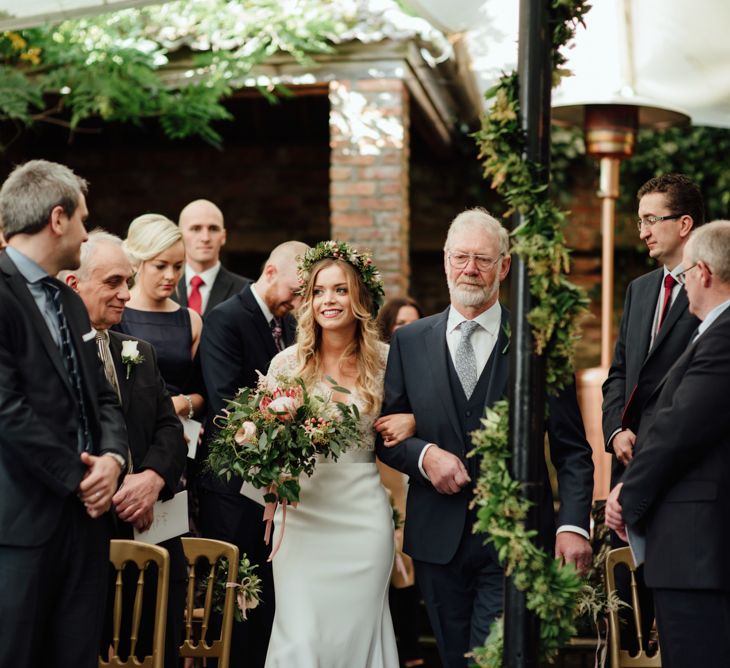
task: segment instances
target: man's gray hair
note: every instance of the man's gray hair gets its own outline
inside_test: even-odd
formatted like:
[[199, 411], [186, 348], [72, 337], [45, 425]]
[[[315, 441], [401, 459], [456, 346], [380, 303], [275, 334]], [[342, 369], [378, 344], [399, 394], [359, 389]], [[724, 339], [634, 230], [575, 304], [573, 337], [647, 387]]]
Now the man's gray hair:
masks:
[[52, 210], [57, 206], [61, 206], [65, 214], [71, 217], [78, 207], [80, 195], [87, 193], [87, 182], [64, 165], [44, 160], [32, 160], [15, 168], [5, 181], [0, 190], [0, 217], [3, 222], [3, 232], [7, 240], [20, 233], [29, 234], [36, 234], [45, 228], [49, 221]]
[[498, 239], [500, 253], [506, 256], [509, 254], [509, 234], [506, 228], [495, 218], [491, 215], [482, 207], [476, 207], [464, 211], [456, 216], [450, 224], [444, 247], [445, 251], [451, 250], [451, 245], [454, 235], [466, 229], [480, 228], [493, 235]]
[[694, 230], [691, 235], [686, 250], [689, 262], [693, 264], [701, 260], [709, 267], [713, 274], [724, 283], [730, 284], [730, 220], [717, 220], [706, 224]]
[[65, 282], [68, 275], [73, 274], [80, 280], [86, 280], [94, 267], [93, 262], [93, 258], [94, 252], [99, 244], [108, 243], [117, 246], [121, 248], [123, 243], [121, 238], [101, 228], [96, 228], [88, 234], [88, 239], [81, 245], [80, 258], [80, 264], [78, 269], [72, 271], [68, 270], [60, 271], [56, 278]]

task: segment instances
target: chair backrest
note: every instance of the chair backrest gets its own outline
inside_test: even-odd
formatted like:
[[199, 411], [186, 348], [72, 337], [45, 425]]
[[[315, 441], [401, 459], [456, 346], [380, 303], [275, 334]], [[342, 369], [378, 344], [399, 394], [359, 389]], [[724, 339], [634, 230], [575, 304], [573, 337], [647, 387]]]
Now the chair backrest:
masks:
[[[125, 666], [137, 668], [164, 668], [164, 646], [169, 577], [169, 554], [165, 548], [131, 540], [115, 540], [110, 541], [110, 560], [115, 570], [112, 640], [112, 651], [108, 659], [100, 656], [98, 664], [100, 668], [110, 666], [121, 668]], [[151, 563], [157, 565], [155, 610], [152, 649], [152, 655], [144, 657], [140, 662], [135, 656], [137, 641], [139, 637], [146, 574]], [[139, 570], [134, 594], [129, 643], [129, 655], [125, 662], [118, 655], [122, 622], [123, 599], [128, 597], [123, 597], [123, 573], [125, 566], [130, 563], [134, 564]]]
[[629, 651], [620, 648], [620, 633], [619, 610], [612, 610], [609, 614], [609, 638], [610, 664], [611, 668], [661, 668], [661, 656], [659, 650], [651, 656], [647, 655], [646, 640], [642, 635], [641, 613], [636, 578], [636, 566], [629, 547], [625, 547], [612, 550], [608, 553], [606, 560], [606, 587], [608, 592], [616, 592], [615, 568], [622, 564], [630, 571], [631, 605], [633, 613], [633, 622], [635, 627], [638, 644], [638, 653], [632, 656]]
[[[226, 587], [224, 598], [220, 632], [218, 638], [207, 638], [211, 632], [210, 621], [214, 603], [214, 590], [216, 586], [216, 571], [218, 562], [222, 559], [227, 560], [226, 582], [235, 584], [239, 565], [239, 551], [237, 546], [223, 541], [201, 538], [184, 537], [181, 539], [188, 566], [188, 580], [185, 619], [185, 638], [180, 648], [180, 657], [209, 657], [218, 658], [218, 668], [228, 668], [236, 590], [232, 587]], [[195, 607], [196, 578], [202, 579], [205, 583], [204, 605], [202, 609]], [[196, 569], [196, 563], [202, 559], [207, 561], [209, 568], [201, 577], [200, 566]], [[194, 623], [199, 625], [199, 629], [194, 627]]]

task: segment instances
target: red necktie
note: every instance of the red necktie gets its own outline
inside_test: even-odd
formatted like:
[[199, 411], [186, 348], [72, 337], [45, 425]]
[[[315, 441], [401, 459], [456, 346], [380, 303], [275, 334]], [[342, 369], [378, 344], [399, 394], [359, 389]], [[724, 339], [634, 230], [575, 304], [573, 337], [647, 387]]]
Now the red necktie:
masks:
[[200, 276], [196, 275], [191, 278], [191, 289], [188, 298], [188, 307], [191, 308], [199, 314], [202, 314], [202, 296], [200, 292], [200, 286], [205, 284], [203, 280]]
[[656, 331], [659, 331], [671, 307], [671, 298], [672, 290], [676, 282], [675, 278], [670, 274], [667, 274], [664, 279], [664, 291], [662, 308], [658, 327]]

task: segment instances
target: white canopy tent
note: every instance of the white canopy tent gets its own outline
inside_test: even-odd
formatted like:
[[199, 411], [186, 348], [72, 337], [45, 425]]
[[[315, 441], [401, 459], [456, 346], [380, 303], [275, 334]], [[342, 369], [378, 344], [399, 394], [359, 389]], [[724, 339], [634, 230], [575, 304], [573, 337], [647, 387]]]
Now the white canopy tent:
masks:
[[[730, 127], [730, 41], [726, 37], [730, 24], [730, 3], [726, 0], [602, 0], [595, 0], [587, 18], [587, 28], [579, 27], [574, 48], [568, 54], [568, 66], [575, 76], [565, 79], [553, 95], [553, 105], [560, 106], [587, 103], [626, 103], [674, 109], [688, 114], [694, 124]], [[406, 0], [415, 11], [456, 40], [463, 39], [466, 44], [478, 90], [483, 91], [492, 85], [500, 73], [515, 68], [517, 53], [517, 27], [519, 1], [513, 0]], [[87, 15], [152, 4], [162, 4], [160, 0], [0, 0], [0, 32]]]

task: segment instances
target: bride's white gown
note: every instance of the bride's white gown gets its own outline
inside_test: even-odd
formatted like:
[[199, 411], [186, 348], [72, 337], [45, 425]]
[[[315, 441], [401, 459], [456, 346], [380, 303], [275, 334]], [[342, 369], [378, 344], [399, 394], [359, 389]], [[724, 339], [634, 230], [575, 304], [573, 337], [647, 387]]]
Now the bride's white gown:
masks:
[[[375, 465], [373, 415], [366, 415], [360, 410], [362, 442], [352, 445], [335, 463], [325, 459], [319, 461], [311, 478], [302, 476], [300, 502], [297, 508], [288, 507], [283, 542], [273, 561], [276, 606], [273, 629], [266, 660], [266, 668], [397, 668], [399, 663], [388, 602], [388, 589], [394, 554], [392, 511]], [[296, 368], [296, 349], [294, 345], [276, 356], [270, 365], [269, 376], [293, 376]], [[280, 507], [276, 513], [274, 543], [281, 526], [282, 512]], [[382, 346], [383, 367], [388, 347]], [[350, 395], [361, 410], [357, 394]], [[316, 389], [327, 392], [327, 384]]]

